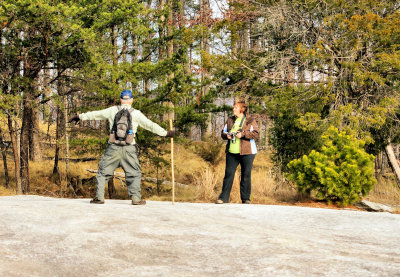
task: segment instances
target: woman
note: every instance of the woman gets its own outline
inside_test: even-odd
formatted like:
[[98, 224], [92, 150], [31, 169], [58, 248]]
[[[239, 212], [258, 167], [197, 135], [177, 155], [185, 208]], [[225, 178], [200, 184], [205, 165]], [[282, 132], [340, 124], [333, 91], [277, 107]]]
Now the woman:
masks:
[[258, 127], [253, 117], [247, 114], [247, 105], [244, 100], [236, 100], [234, 104], [233, 111], [234, 115], [228, 119], [221, 133], [221, 137], [227, 141], [226, 150], [226, 159], [225, 178], [224, 176], [222, 191], [216, 203], [219, 204], [228, 203], [235, 173], [238, 165], [240, 164], [241, 168], [240, 194], [242, 203], [246, 204], [250, 204], [251, 184], [251, 170], [254, 159], [257, 152], [256, 145], [254, 140], [259, 137]]

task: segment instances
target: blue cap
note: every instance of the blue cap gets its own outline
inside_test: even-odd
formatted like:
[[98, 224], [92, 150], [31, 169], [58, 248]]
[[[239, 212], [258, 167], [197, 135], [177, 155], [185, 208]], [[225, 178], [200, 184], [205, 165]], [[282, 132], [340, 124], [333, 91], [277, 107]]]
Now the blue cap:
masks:
[[133, 98], [133, 94], [132, 94], [131, 90], [123, 90], [121, 93], [121, 94], [120, 98], [123, 99], [129, 99]]

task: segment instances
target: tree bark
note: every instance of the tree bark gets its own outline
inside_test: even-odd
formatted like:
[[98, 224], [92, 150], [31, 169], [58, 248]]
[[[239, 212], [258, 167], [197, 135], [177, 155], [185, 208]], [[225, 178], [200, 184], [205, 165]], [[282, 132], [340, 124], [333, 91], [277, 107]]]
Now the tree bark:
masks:
[[[50, 126], [52, 123], [52, 108], [50, 103], [52, 103], [49, 101], [43, 104], [42, 103], [43, 115], [43, 119], [42, 117], [43, 122], [47, 122], [48, 126], [47, 128], [46, 139], [50, 141], [50, 136], [49, 132], [50, 130]], [[42, 95], [44, 99], [48, 99], [50, 96], [50, 91], [51, 91], [49, 83], [50, 81], [50, 71], [49, 69], [45, 69], [44, 68], [42, 77], [43, 81], [42, 88]]]
[[[162, 14], [160, 18], [159, 33], [160, 41], [163, 42], [165, 38], [165, 16], [163, 15]], [[165, 49], [163, 44], [162, 42], [158, 48], [159, 52], [159, 60], [160, 60], [164, 59], [165, 55]], [[159, 5], [158, 9], [161, 11], [164, 9], [165, 5], [165, 0], [159, 0]]]
[[396, 179], [399, 186], [400, 188], [400, 167], [397, 160], [393, 150], [393, 148], [391, 144], [388, 144], [385, 149], [389, 159], [391, 165], [396, 176]]
[[53, 175], [60, 174], [58, 165], [60, 152], [60, 140], [62, 136], [62, 127], [64, 120], [64, 115], [62, 111], [60, 106], [58, 104], [57, 108], [56, 133], [56, 144], [54, 162], [53, 171]]
[[261, 120], [263, 119], [259, 120], [258, 124], [259, 130], [259, 141], [260, 147], [261, 149], [265, 149], [265, 140], [263, 140], [264, 136], [263, 120]]
[[21, 154], [20, 155], [21, 166], [20, 170], [22, 191], [24, 194], [30, 192], [29, 173], [29, 152], [30, 148], [29, 145], [30, 137], [31, 133], [33, 112], [32, 111], [32, 96], [29, 92], [25, 92], [23, 99], [23, 115], [21, 131], [20, 144], [21, 149], [20, 150]]
[[[209, 0], [200, 0], [200, 24], [203, 26], [200, 41], [200, 49], [203, 53], [210, 54], [210, 36], [208, 32], [204, 34], [204, 30], [209, 24], [209, 18], [211, 17], [212, 13]], [[201, 77], [200, 75], [202, 85], [201, 86], [201, 91], [199, 97], [200, 102], [202, 97], [208, 94], [210, 89], [210, 85], [205, 83], [209, 77], [209, 73], [205, 68], [202, 59], [201, 64]], [[207, 119], [205, 128], [202, 128], [201, 133], [201, 139], [203, 140], [210, 136], [212, 132], [212, 118], [211, 113], [208, 113], [208, 117]]]
[[29, 141], [30, 148], [29, 153], [29, 157], [31, 161], [40, 161], [42, 157], [40, 147], [40, 136], [39, 115], [39, 99], [37, 98], [38, 99], [33, 99], [34, 104], [36, 105], [32, 105], [32, 110], [31, 125], [29, 131], [30, 132]]
[[[174, 51], [174, 47], [173, 40], [169, 38], [172, 36], [173, 30], [175, 27], [176, 20], [174, 19], [173, 8], [173, 0], [167, 0], [167, 4], [169, 8], [169, 13], [167, 19], [166, 17], [167, 25], [166, 23], [167, 29], [167, 35], [170, 40], [168, 41], [167, 46], [167, 58], [172, 58]], [[174, 105], [172, 102], [168, 101], [163, 104], [169, 108], [169, 110], [163, 119], [165, 121], [174, 120], [175, 115], [174, 112]], [[173, 79], [174, 77], [174, 73], [171, 73], [167, 78], [167, 82]]]
[[248, 24], [244, 24], [243, 28], [239, 31], [239, 41], [238, 50], [240, 51], [247, 52], [249, 48], [249, 29], [247, 25]]
[[2, 147], [2, 151], [3, 165], [5, 173], [5, 183], [6, 181], [5, 186], [7, 188], [9, 188], [9, 184], [10, 182], [8, 169], [7, 162], [6, 151], [5, 147]]
[[12, 117], [9, 113], [8, 116], [8, 125], [12, 146], [14, 158], [15, 168], [16, 188], [16, 192], [18, 195], [22, 194], [22, 188], [20, 174], [20, 163], [19, 152], [20, 154], [18, 143], [16, 132], [13, 126], [13, 121]]
[[117, 43], [118, 35], [117, 28], [116, 26], [112, 26], [111, 29], [111, 43], [113, 48], [112, 49], [112, 60], [113, 66], [119, 65], [118, 64], [118, 47]]
[[7, 147], [6, 146], [4, 143], [3, 136], [1, 128], [0, 129], [0, 140], [2, 155], [3, 160], [3, 164], [5, 175], [5, 182], [6, 180], [5, 187], [8, 188], [9, 188], [9, 175], [7, 163], [6, 150]]
[[112, 178], [110, 178], [108, 182], [108, 189], [109, 199], [114, 199], [115, 197], [116, 192], [114, 184], [114, 179]]
[[[135, 55], [136, 61], [138, 60], [137, 56], [139, 55], [139, 51], [141, 51], [140, 56], [143, 57], [150, 57], [151, 51], [150, 40], [151, 42], [152, 37], [153, 36], [149, 33], [144, 43], [141, 44], [141, 47], [139, 47], [139, 40], [137, 36], [132, 37], [132, 41], [134, 42]], [[143, 84], [143, 94], [146, 94], [149, 90], [150, 92], [150, 80], [146, 77], [142, 80]], [[151, 9], [152, 1], [153, 0], [146, 0], [145, 3], [146, 9]], [[146, 27], [150, 28], [150, 24], [147, 20], [146, 25]]]
[[63, 121], [65, 140], [65, 147], [66, 145], [65, 152], [66, 172], [66, 179], [68, 179], [69, 171], [69, 139], [67, 127], [68, 107], [68, 96], [66, 95], [64, 95], [64, 121]]

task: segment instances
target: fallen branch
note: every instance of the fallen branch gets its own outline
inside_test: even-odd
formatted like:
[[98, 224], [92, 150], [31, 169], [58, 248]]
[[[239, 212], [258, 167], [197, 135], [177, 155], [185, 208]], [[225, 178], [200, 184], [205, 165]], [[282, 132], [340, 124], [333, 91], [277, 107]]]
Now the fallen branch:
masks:
[[[125, 178], [125, 174], [120, 172], [114, 172], [113, 177], [122, 181], [124, 180], [121, 180]], [[157, 178], [151, 177], [147, 177], [141, 176], [142, 180], [153, 183], [157, 184]], [[158, 178], [158, 182], [162, 185], [172, 186], [172, 182], [164, 180], [159, 180]], [[175, 185], [182, 188], [188, 188], [189, 186], [190, 185], [175, 182]], [[89, 172], [93, 173], [97, 173], [97, 170], [91, 169], [85, 169]]]
[[[98, 160], [98, 158], [69, 158], [69, 161], [72, 162], [80, 162], [93, 161]], [[43, 157], [44, 160], [54, 160], [54, 157]], [[60, 156], [59, 161], [63, 161], [67, 159], [63, 158], [61, 158]]]
[[[115, 178], [121, 181], [121, 185], [124, 186], [126, 184], [125, 179], [124, 181], [125, 175], [123, 174], [118, 172], [114, 172], [113, 178]], [[97, 173], [97, 170], [91, 169], [85, 169], [89, 172], [93, 173]]]
[[397, 183], [400, 188], [400, 167], [398, 163], [395, 155], [391, 144], [388, 144], [385, 149], [389, 159], [389, 161], [394, 173], [395, 173]]

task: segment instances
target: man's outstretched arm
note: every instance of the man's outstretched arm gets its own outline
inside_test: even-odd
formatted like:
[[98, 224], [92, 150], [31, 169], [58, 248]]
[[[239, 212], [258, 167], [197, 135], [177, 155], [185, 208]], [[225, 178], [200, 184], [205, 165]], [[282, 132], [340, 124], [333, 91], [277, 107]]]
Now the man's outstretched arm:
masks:
[[68, 120], [69, 123], [73, 122], [77, 123], [81, 120], [85, 121], [86, 120], [105, 120], [110, 119], [113, 112], [113, 107], [111, 107], [109, 108], [97, 111], [93, 111], [85, 113], [79, 114], [75, 114], [71, 116], [70, 117]]
[[141, 112], [140, 111], [136, 111], [136, 114], [135, 114], [137, 122], [138, 122], [139, 126], [160, 136], [171, 137], [175, 136], [175, 132], [176, 131], [172, 130], [167, 131], [160, 126], [149, 119]]

